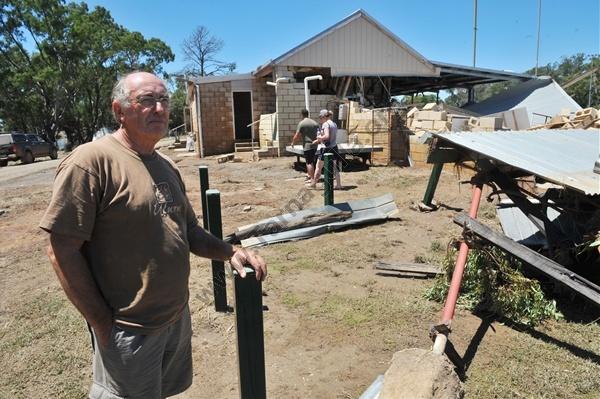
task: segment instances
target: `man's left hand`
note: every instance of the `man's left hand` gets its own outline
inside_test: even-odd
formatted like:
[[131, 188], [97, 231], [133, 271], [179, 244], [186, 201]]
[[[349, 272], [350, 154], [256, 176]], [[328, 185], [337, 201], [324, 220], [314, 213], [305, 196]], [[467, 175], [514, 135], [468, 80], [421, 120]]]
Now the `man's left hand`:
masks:
[[239, 273], [242, 278], [246, 277], [246, 272], [243, 267], [247, 265], [255, 270], [256, 279], [262, 281], [266, 278], [267, 272], [267, 268], [266, 263], [262, 257], [255, 251], [242, 248], [235, 248], [235, 252], [229, 261], [232, 267]]

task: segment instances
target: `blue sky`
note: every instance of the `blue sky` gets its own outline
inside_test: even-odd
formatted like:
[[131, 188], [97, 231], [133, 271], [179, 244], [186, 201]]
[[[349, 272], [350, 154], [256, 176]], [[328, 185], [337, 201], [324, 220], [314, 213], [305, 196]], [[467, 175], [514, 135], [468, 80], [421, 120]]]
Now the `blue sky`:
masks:
[[[181, 52], [181, 42], [199, 25], [204, 25], [215, 35], [224, 40], [225, 46], [220, 55], [221, 60], [238, 63], [236, 72], [249, 72], [265, 62], [276, 57], [361, 8], [427, 58], [432, 60], [465, 65], [472, 64], [473, 0], [382, 1], [305, 1], [295, 2], [255, 1], [186, 1], [95, 0], [86, 2], [92, 8], [98, 4], [108, 9], [116, 22], [133, 31], [140, 31], [146, 38], [155, 37], [167, 43], [176, 55], [176, 61], [165, 66], [165, 70], [172, 73], [180, 71], [186, 63]], [[538, 0], [479, 0], [478, 7], [477, 62], [478, 67], [510, 70], [520, 72], [535, 66], [537, 30]], [[542, 0], [541, 38], [539, 64], [543, 65], [576, 53], [596, 54], [600, 52], [600, 0]]]

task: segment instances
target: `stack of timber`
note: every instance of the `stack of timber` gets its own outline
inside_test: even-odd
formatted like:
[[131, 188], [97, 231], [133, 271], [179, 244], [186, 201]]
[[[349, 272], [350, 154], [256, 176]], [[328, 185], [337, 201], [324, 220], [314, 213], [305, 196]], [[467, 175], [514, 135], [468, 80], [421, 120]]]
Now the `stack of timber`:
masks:
[[556, 115], [544, 124], [531, 127], [529, 130], [548, 129], [600, 129], [600, 109], [590, 108], [586, 108], [578, 111], [573, 115], [571, 116], [568, 110], [565, 110]]

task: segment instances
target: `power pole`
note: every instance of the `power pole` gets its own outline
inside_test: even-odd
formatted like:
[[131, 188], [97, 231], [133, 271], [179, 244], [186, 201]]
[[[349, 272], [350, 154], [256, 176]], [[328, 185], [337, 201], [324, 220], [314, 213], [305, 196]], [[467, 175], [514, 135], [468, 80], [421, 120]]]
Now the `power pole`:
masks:
[[473, 67], [477, 66], [476, 65], [476, 52], [477, 32], [477, 22], [478, 4], [477, 0], [474, 0], [474, 18], [473, 39]]
[[541, 12], [542, 0], [538, 0], [538, 21], [537, 28], [538, 26], [537, 35], [537, 41], [536, 58], [535, 75], [537, 78], [538, 74], [539, 55], [540, 41], [541, 19]]
[[587, 107], [591, 107], [591, 103], [592, 89], [595, 76], [593, 73], [590, 77], [589, 87], [588, 92], [588, 102]]

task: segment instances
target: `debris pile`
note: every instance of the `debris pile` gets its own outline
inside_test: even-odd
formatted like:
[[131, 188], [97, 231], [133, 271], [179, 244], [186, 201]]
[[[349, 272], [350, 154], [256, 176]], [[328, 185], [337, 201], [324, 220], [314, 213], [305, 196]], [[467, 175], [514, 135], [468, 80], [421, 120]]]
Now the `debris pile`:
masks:
[[[535, 326], [547, 319], [559, 319], [561, 315], [556, 306], [556, 302], [546, 297], [538, 281], [524, 276], [522, 272], [522, 265], [520, 261], [493, 246], [483, 245], [480, 241], [478, 248], [474, 248], [469, 252], [461, 287], [461, 294], [458, 301], [459, 305], [471, 310], [484, 310], [526, 325]], [[454, 261], [456, 257], [456, 251], [450, 251], [440, 264], [446, 273], [437, 278], [434, 285], [425, 293], [427, 299], [443, 302], [446, 298], [454, 268]]]
[[427, 103], [420, 111], [416, 106], [407, 112], [407, 127], [416, 133], [432, 132], [439, 132], [450, 131], [452, 128], [452, 114], [449, 115], [443, 108], [443, 106], [433, 103]]
[[593, 108], [586, 108], [578, 111], [573, 115], [571, 116], [568, 110], [564, 110], [547, 121], [545, 124], [533, 126], [527, 130], [552, 129], [600, 129], [600, 110]]

